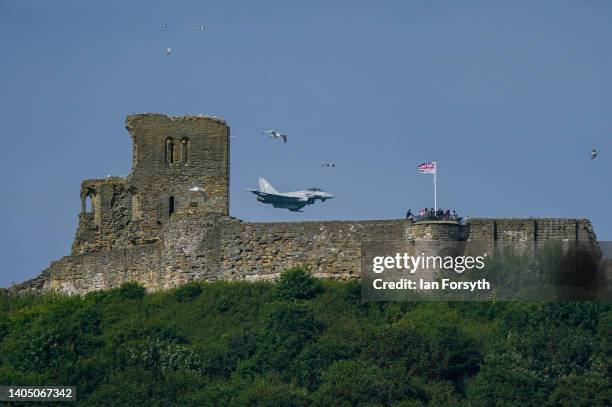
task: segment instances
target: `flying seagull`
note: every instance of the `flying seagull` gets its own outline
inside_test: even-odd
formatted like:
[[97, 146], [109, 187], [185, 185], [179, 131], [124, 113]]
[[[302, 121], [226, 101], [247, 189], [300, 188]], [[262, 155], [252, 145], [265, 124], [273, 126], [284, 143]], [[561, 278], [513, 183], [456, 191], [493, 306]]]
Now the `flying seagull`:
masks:
[[166, 48], [164, 51], [164, 55], [169, 56], [171, 54], [172, 50], [171, 48]]
[[595, 149], [594, 148], [591, 152], [591, 160], [595, 159], [598, 155], [598, 151]]
[[282, 139], [286, 144], [287, 140], [287, 135], [281, 133], [274, 130], [268, 130], [261, 133], [264, 134], [270, 134], [268, 135], [272, 138], [278, 139]]
[[329, 163], [323, 163], [322, 166], [334, 168], [336, 166], [335, 163], [331, 163], [331, 162]]
[[207, 201], [209, 197], [205, 190], [201, 187], [199, 186], [194, 186], [188, 189], [191, 192], [197, 192], [201, 194], [205, 201]]

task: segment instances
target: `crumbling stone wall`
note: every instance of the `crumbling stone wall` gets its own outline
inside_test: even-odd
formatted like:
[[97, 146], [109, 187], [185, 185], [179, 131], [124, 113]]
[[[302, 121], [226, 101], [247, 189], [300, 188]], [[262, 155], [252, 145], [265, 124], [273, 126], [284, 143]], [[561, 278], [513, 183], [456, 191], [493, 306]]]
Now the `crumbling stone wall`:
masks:
[[[119, 177], [110, 177], [105, 179], [95, 180], [86, 180], [82, 182], [81, 187], [82, 212], [79, 216], [79, 222], [74, 242], [72, 246], [72, 255], [125, 246], [129, 243], [129, 231], [128, 227], [130, 223], [132, 210], [131, 206], [132, 202], [127, 180]], [[87, 211], [85, 201], [91, 198], [91, 212]]]
[[[229, 128], [223, 120], [209, 117], [191, 116], [174, 117], [158, 114], [138, 114], [127, 116], [126, 127], [133, 138], [133, 167], [129, 179], [129, 184], [135, 197], [135, 203], [133, 242], [137, 244], [158, 241], [162, 225], [169, 220], [171, 214], [194, 204], [204, 211], [220, 213], [225, 215], [229, 214]], [[190, 193], [189, 189], [196, 185], [204, 188], [208, 198], [205, 200], [197, 194]]]
[[[205, 212], [212, 212], [227, 215], [229, 211], [229, 127], [222, 119], [202, 116], [189, 116], [175, 117], [158, 114], [139, 114], [126, 117], [126, 127], [133, 139], [133, 156], [132, 171], [128, 177], [111, 177], [82, 181], [80, 194], [82, 206], [76, 236], [72, 248], [73, 255], [120, 248], [156, 242], [160, 239], [163, 225], [170, 219], [171, 215], [189, 207]], [[207, 195], [188, 190], [194, 186], [202, 187]], [[91, 211], [87, 210], [86, 200], [91, 200]]]
[[221, 279], [244, 279], [249, 280], [274, 279], [286, 268], [300, 264], [309, 266], [314, 275], [318, 277], [346, 279], [360, 277], [361, 242], [368, 240], [386, 240], [403, 242], [408, 221], [403, 220], [367, 221], [284, 222], [274, 223], [255, 223], [239, 222], [222, 229], [220, 235], [221, 244], [220, 259]]
[[[154, 243], [120, 249], [104, 250], [68, 256], [54, 262], [36, 279], [23, 283], [22, 287], [17, 287], [18, 291], [28, 290], [37, 291], [55, 291], [68, 294], [81, 294], [92, 291], [118, 287], [125, 282], [134, 281], [152, 289], [161, 288], [161, 243]], [[40, 281], [41, 276], [44, 281]]]
[[541, 218], [515, 219], [480, 219], [474, 218], [469, 220], [468, 224], [469, 228], [469, 238], [473, 240], [508, 241], [585, 241], [596, 240], [592, 225], [588, 219]]
[[534, 251], [544, 242], [561, 242], [567, 248], [578, 243], [581, 247], [600, 255], [596, 237], [590, 221], [586, 219], [540, 218], [529, 218], [527, 219], [471, 219], [468, 223], [469, 240], [484, 242], [489, 242], [491, 251], [498, 251], [506, 247], [510, 247], [524, 251]]
[[68, 256], [52, 264], [38, 280], [32, 282], [28, 287], [37, 291], [52, 290], [73, 294], [118, 286], [127, 281], [136, 281], [151, 290], [170, 288], [190, 281], [243, 280], [253, 281], [274, 279], [286, 268], [300, 264], [308, 265], [316, 277], [343, 279], [358, 278], [361, 274], [361, 246], [363, 241], [384, 241], [393, 243], [394, 249], [410, 252], [428, 252], [429, 245], [441, 241], [465, 243], [472, 241], [489, 241], [492, 247], [506, 239], [512, 239], [533, 245], [550, 240], [596, 242], [589, 220], [561, 219], [473, 219], [466, 225], [447, 223], [414, 223], [404, 220], [282, 222], [260, 223], [246, 222], [214, 212], [193, 210], [176, 213], [164, 224], [160, 242]]

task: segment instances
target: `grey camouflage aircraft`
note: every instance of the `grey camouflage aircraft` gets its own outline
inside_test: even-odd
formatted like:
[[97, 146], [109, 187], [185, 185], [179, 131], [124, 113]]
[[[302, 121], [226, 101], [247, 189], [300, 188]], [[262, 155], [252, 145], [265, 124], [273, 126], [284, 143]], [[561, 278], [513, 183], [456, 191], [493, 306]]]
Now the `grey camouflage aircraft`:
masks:
[[319, 188], [310, 188], [305, 190], [290, 192], [286, 192], [282, 193], [277, 190], [265, 179], [261, 177], [258, 179], [260, 190], [247, 189], [247, 191], [256, 195], [258, 201], [267, 204], [271, 204], [276, 208], [283, 208], [295, 212], [301, 212], [300, 209], [307, 205], [314, 204], [317, 199], [324, 201], [335, 197], [333, 195], [323, 191]]

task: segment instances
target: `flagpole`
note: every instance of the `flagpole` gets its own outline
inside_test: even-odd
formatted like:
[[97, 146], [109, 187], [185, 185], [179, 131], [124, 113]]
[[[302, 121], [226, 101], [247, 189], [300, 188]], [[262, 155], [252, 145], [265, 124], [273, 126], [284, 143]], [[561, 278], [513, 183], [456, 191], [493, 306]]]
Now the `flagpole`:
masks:
[[437, 210], [437, 160], [435, 163], [434, 172], [434, 176], [433, 180], [434, 184], [434, 212], [438, 211]]

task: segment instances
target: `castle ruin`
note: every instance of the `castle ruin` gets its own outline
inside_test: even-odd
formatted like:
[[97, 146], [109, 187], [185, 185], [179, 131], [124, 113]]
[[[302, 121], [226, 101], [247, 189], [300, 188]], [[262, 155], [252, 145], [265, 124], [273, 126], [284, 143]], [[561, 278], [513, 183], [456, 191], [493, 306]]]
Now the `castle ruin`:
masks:
[[[247, 222], [229, 216], [230, 148], [228, 125], [222, 119], [203, 116], [174, 117], [160, 114], [138, 114], [127, 116], [126, 127], [133, 141], [132, 170], [128, 177], [83, 180], [80, 191], [81, 211], [71, 254], [54, 262], [36, 278], [12, 287], [17, 292], [28, 290], [38, 292], [53, 291], [75, 294], [116, 287], [132, 280], [152, 290], [170, 288], [190, 281], [241, 280], [259, 280], [274, 279], [286, 268], [299, 264], [308, 264], [316, 277], [348, 279], [360, 276], [361, 243], [365, 240], [387, 240], [402, 245], [417, 241], [457, 241], [480, 240], [494, 245], [500, 242], [518, 242], [531, 247], [543, 241], [588, 242], [595, 243], [596, 239], [590, 221], [586, 219], [471, 219], [465, 224], [453, 222], [430, 222], [414, 223], [406, 219], [351, 221]], [[202, 186], [207, 195], [189, 189], [194, 186]]]

